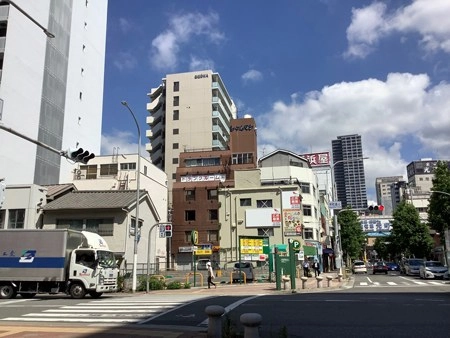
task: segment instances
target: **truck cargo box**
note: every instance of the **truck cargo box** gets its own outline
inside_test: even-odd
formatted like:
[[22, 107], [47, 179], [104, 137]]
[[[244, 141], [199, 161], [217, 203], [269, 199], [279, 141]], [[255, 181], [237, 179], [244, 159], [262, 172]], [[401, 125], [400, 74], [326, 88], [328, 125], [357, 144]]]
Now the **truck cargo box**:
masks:
[[65, 229], [46, 230], [30, 229], [4, 229], [0, 231], [0, 278], [4, 281], [13, 281], [17, 280], [26, 281], [64, 281], [67, 267], [69, 263], [69, 257], [72, 250], [85, 245], [86, 240], [81, 232]]

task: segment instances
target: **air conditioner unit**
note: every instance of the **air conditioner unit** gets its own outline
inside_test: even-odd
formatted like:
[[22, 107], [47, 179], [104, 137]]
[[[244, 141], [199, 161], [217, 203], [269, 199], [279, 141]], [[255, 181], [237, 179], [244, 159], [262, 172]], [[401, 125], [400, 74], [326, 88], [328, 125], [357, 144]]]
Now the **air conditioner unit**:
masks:
[[83, 170], [77, 169], [75, 172], [75, 179], [80, 180], [78, 179], [86, 178], [87, 172], [87, 170]]

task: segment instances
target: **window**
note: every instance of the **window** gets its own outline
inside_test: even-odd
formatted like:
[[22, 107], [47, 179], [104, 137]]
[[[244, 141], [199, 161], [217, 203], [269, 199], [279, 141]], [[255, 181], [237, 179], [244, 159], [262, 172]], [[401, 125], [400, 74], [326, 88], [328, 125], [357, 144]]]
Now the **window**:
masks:
[[134, 162], [130, 163], [121, 163], [120, 165], [120, 169], [123, 170], [136, 170], [136, 163]]
[[4, 229], [4, 222], [5, 218], [6, 210], [0, 210], [0, 229]]
[[173, 120], [179, 120], [179, 110], [174, 110], [173, 113]]
[[173, 149], [179, 149], [179, 143], [173, 143]]
[[192, 231], [185, 231], [184, 234], [184, 242], [187, 243], [191, 243], [191, 237]]
[[204, 166], [202, 167], [209, 166], [216, 166], [220, 165], [220, 158], [197, 158], [193, 159], [186, 159], [185, 162], [185, 166], [188, 167], [195, 167]]
[[173, 135], [178, 135], [179, 134], [179, 130], [180, 129], [176, 128], [174, 129], [173, 130]]
[[271, 208], [272, 206], [272, 200], [257, 200], [257, 208]]
[[240, 206], [251, 206], [251, 199], [249, 198], [241, 198], [240, 201]]
[[274, 229], [272, 228], [258, 228], [258, 236], [274, 236]]
[[113, 176], [117, 175], [118, 171], [118, 167], [117, 164], [113, 163], [109, 164], [101, 164], [100, 167], [100, 176]]
[[9, 217], [8, 228], [11, 229], [22, 229], [24, 228], [25, 210], [26, 209], [12, 209], [10, 210], [9, 211]]
[[176, 178], [176, 173], [173, 173], [172, 175], [172, 179], [175, 180]]
[[217, 189], [208, 189], [207, 194], [208, 201], [209, 200], [217, 200], [218, 198], [218, 193]]
[[97, 165], [82, 165], [81, 167], [80, 165], [80, 170], [86, 172], [86, 179], [96, 179], [97, 177]]
[[147, 166], [144, 166], [144, 175], [147, 176], [148, 170]]
[[178, 158], [173, 158], [172, 160], [172, 164], [178, 164], [179, 160]]
[[179, 82], [177, 81], [173, 83], [173, 90], [174, 92], [178, 92], [179, 90]]
[[215, 242], [219, 241], [219, 234], [217, 230], [209, 230], [207, 233], [207, 241], [210, 242]]
[[174, 96], [173, 99], [173, 106], [179, 106], [179, 96]]
[[208, 209], [209, 220], [211, 221], [218, 220], [218, 210], [216, 209], [210, 209], [209, 211]]
[[304, 239], [314, 239], [313, 236], [313, 229], [309, 228], [305, 228], [304, 231]]
[[82, 100], [83, 93], [81, 92], [79, 92], [79, 99]]
[[196, 217], [196, 213], [195, 210], [185, 210], [185, 221], [195, 221]]
[[[100, 218], [98, 219], [58, 219], [56, 222], [56, 229], [70, 229], [80, 231], [86, 230], [95, 233], [97, 233], [101, 236], [114, 236], [114, 223], [113, 218], [106, 218], [104, 219]], [[134, 227], [135, 219], [132, 219], [132, 223], [131, 226], [134, 234]], [[142, 220], [138, 223], [142, 226]]]
[[195, 190], [185, 190], [185, 200], [188, 201], [194, 201], [195, 199]]
[[305, 182], [299, 182], [300, 188], [301, 188], [301, 192], [305, 194], [310, 194], [310, 184]]
[[240, 164], [253, 163], [253, 154], [251, 153], [242, 153], [240, 154], [232, 154], [232, 164]]
[[310, 205], [303, 205], [303, 215], [306, 216], [312, 216], [312, 209]]

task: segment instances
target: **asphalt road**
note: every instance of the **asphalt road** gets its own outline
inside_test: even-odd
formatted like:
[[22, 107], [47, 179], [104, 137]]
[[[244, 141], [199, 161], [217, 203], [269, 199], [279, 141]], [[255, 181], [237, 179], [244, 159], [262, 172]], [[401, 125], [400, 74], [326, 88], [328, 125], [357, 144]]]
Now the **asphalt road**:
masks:
[[47, 296], [28, 299], [0, 300], [0, 327], [10, 324], [64, 326], [91, 328], [101, 328], [102, 337], [111, 337], [121, 330], [139, 327], [154, 332], [159, 328], [168, 330], [171, 328], [194, 332], [190, 337], [203, 337], [197, 332], [205, 332], [208, 324], [205, 309], [208, 305], [220, 305], [226, 309], [227, 328], [237, 333], [244, 333], [239, 318], [243, 313], [259, 313], [262, 317], [260, 332], [261, 338], [270, 337], [419, 337], [449, 336], [450, 328], [450, 284], [444, 281], [424, 280], [415, 277], [401, 276], [396, 272], [386, 275], [361, 274], [352, 277], [352, 283], [349, 288], [331, 291], [324, 289], [298, 293], [276, 291], [270, 293], [249, 295], [233, 294], [233, 288], [220, 290], [217, 294], [211, 293], [198, 293], [194, 290], [175, 290], [169, 293], [152, 293], [145, 295], [123, 295], [107, 296], [97, 300], [88, 297], [82, 300], [75, 300], [62, 296]]

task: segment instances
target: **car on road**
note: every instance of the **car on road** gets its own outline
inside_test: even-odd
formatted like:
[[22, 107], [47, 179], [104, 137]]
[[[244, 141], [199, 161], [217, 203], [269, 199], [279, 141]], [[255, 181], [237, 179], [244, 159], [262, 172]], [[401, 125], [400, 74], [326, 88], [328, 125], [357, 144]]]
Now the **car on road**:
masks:
[[394, 262], [386, 262], [387, 267], [388, 265], [388, 270], [391, 271], [400, 271], [400, 267], [399, 264], [398, 264]]
[[356, 260], [353, 262], [352, 271], [354, 274], [361, 273], [367, 273], [367, 269], [366, 265], [364, 261]]
[[232, 278], [233, 282], [236, 282], [243, 281], [244, 275], [247, 282], [253, 282], [254, 278], [254, 273], [253, 266], [252, 262], [245, 261], [241, 261], [234, 264], [234, 266], [232, 274]]
[[444, 266], [441, 262], [437, 261], [424, 261], [422, 265], [420, 267], [419, 274], [420, 278], [427, 279], [431, 279], [435, 278], [444, 279], [446, 273], [448, 273], [448, 268]]
[[407, 259], [404, 263], [405, 274], [408, 275], [415, 276], [419, 276], [420, 268], [421, 264], [422, 266], [424, 262], [424, 259], [410, 258], [412, 259]]
[[382, 261], [381, 261], [374, 263], [373, 268], [373, 274], [379, 273], [383, 273], [388, 274], [388, 267], [386, 263]]

